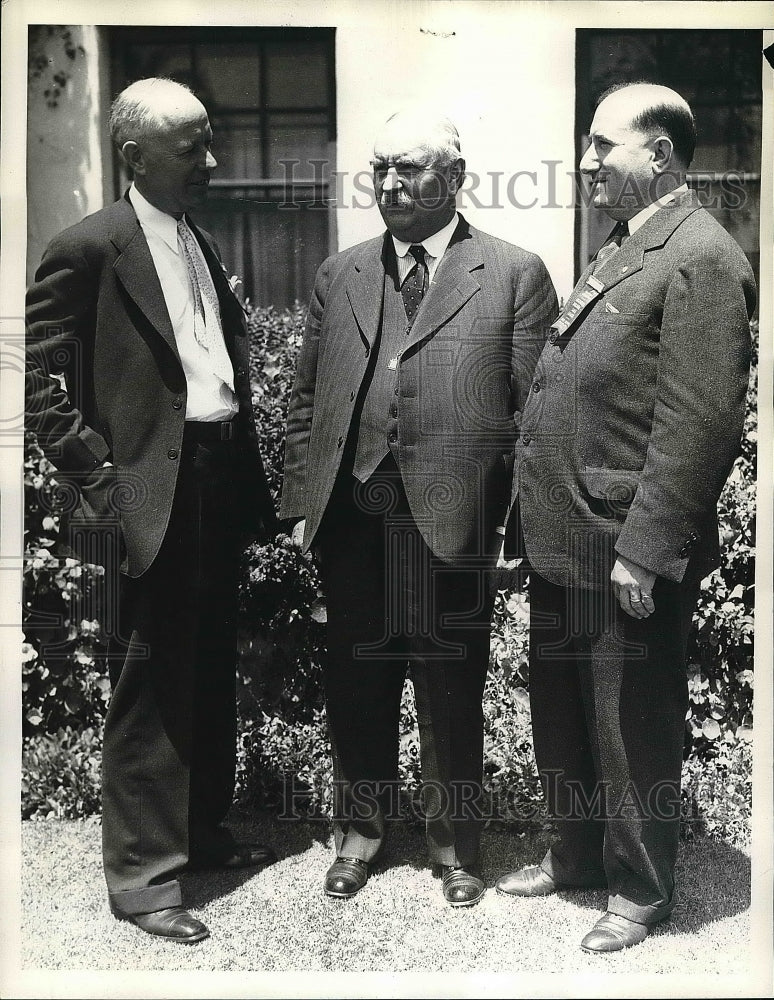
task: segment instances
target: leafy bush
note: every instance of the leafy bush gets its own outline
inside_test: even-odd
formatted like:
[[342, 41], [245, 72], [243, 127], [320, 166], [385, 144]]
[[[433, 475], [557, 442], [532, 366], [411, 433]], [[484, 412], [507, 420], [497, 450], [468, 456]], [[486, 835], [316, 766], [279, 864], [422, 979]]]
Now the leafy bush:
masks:
[[77, 731], [67, 726], [52, 733], [44, 733], [23, 739], [22, 756], [22, 817], [70, 819], [91, 815], [100, 811], [100, 781], [101, 731], [90, 727]]
[[[324, 816], [330, 814], [332, 777], [321, 676], [325, 644], [325, 608], [315, 565], [280, 536], [276, 542], [246, 550], [240, 589], [238, 804], [273, 808], [286, 816]], [[109, 693], [101, 652], [98, 618], [82, 615], [101, 568], [78, 564], [59, 536], [60, 518], [45, 486], [51, 471], [30, 436], [25, 467], [26, 532], [23, 673], [25, 724], [24, 815], [67, 815], [98, 810], [98, 755], [101, 723]], [[691, 747], [685, 766], [684, 817], [686, 831], [741, 838], [748, 825], [750, 795], [749, 774], [752, 717], [753, 557], [755, 523], [756, 379], [752, 376], [743, 449], [719, 503], [724, 563], [704, 582], [690, 643], [689, 680], [691, 707], [687, 724]], [[528, 603], [522, 594], [500, 591], [495, 602], [490, 669], [484, 696], [485, 740], [484, 783], [487, 816], [495, 823], [545, 822], [543, 799], [535, 768], [529, 716], [527, 642]], [[283, 458], [285, 413], [303, 332], [304, 310], [280, 311], [269, 308], [250, 308], [251, 388], [269, 482], [278, 496]], [[402, 810], [409, 820], [421, 819], [419, 749], [412, 687], [405, 685], [400, 722], [400, 777], [405, 787]]]

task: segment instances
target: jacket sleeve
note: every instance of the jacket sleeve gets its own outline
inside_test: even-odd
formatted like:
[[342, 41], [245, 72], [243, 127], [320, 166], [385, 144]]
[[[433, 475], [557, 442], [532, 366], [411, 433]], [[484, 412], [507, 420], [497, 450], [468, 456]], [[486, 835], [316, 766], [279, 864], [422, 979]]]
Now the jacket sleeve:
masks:
[[79, 404], [90, 391], [96, 307], [97, 281], [82, 252], [69, 246], [62, 237], [57, 237], [47, 249], [27, 296], [26, 327], [25, 423], [28, 428], [36, 432], [39, 444], [48, 458], [59, 471], [84, 477], [103, 464], [110, 454], [110, 447], [103, 437], [87, 425]]
[[753, 279], [747, 263], [721, 245], [701, 252], [678, 268], [665, 296], [661, 329], [655, 404], [646, 459], [640, 482], [616, 544], [617, 553], [668, 579], [679, 582], [683, 577], [693, 548], [701, 541], [701, 534], [714, 509], [739, 448], [743, 428], [750, 361], [749, 317], [754, 303]]
[[549, 330], [559, 311], [555, 289], [544, 263], [540, 257], [530, 253], [527, 264], [519, 270], [514, 290], [514, 321], [512, 359], [512, 393], [515, 406], [514, 418], [518, 429], [522, 410], [532, 383], [532, 378]]
[[313, 416], [321, 326], [329, 282], [329, 261], [325, 261], [318, 271], [309, 307], [303, 342], [298, 359], [294, 384], [289, 403], [286, 434], [285, 457], [280, 514], [280, 519], [300, 519], [306, 517], [306, 498], [307, 458]]

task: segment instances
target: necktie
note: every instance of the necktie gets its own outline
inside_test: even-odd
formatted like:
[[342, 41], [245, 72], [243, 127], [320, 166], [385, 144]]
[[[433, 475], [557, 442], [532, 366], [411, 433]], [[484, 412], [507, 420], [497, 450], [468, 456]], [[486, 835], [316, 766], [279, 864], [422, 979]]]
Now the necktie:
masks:
[[425, 252], [422, 245], [412, 245], [409, 249], [409, 253], [413, 256], [416, 262], [404, 281], [401, 290], [409, 328], [412, 324], [418, 308], [427, 289], [428, 279], [428, 271], [425, 259]]
[[[181, 218], [177, 224], [177, 230], [194, 298], [194, 332], [197, 342], [208, 352], [213, 373], [234, 391], [233, 368], [227, 352], [220, 322], [220, 314], [216, 291], [209, 271], [201, 257], [201, 252], [192, 233], [185, 220]], [[210, 307], [211, 319], [209, 325], [205, 320], [204, 299]]]
[[595, 274], [619, 248], [625, 238], [629, 235], [628, 226], [625, 221], [620, 221], [616, 225], [599, 251], [595, 260], [593, 271]]

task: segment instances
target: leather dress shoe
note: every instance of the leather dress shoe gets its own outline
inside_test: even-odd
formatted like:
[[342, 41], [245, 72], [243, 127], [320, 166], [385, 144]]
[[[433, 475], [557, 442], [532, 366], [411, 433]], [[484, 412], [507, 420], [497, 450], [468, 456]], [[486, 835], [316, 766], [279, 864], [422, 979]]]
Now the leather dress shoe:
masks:
[[210, 933], [206, 925], [194, 917], [180, 905], [155, 911], [128, 915], [126, 918], [147, 933], [180, 943], [192, 944], [209, 937]]
[[366, 884], [369, 872], [368, 863], [360, 859], [352, 858], [337, 857], [326, 873], [324, 884], [324, 890], [327, 895], [338, 898], [349, 898], [353, 896]]
[[581, 941], [582, 950], [589, 953], [607, 953], [619, 951], [641, 943], [648, 935], [650, 929], [647, 925], [635, 922], [616, 914], [607, 912]]
[[485, 892], [485, 884], [481, 878], [462, 867], [448, 866], [443, 866], [443, 874], [442, 887], [445, 900], [452, 906], [458, 907], [474, 905], [480, 901]]
[[552, 877], [550, 876], [539, 866], [529, 866], [517, 871], [508, 873], [501, 877], [496, 884], [496, 892], [502, 895], [529, 897], [547, 896], [556, 892], [559, 887]]
[[192, 853], [187, 867], [191, 870], [216, 869], [240, 869], [270, 865], [278, 860], [276, 854], [270, 847], [258, 844], [235, 844], [232, 850], [225, 855], [201, 854]]

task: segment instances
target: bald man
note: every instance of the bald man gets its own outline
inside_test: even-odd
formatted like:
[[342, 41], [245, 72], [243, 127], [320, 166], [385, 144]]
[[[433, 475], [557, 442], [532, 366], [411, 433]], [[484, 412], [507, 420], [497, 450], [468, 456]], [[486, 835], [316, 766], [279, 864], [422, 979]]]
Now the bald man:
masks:
[[183, 908], [178, 874], [183, 868], [244, 867], [269, 863], [274, 853], [260, 845], [238, 844], [222, 823], [234, 789], [236, 720], [235, 691], [237, 571], [240, 550], [248, 536], [272, 531], [275, 513], [261, 462], [249, 391], [247, 335], [242, 307], [232, 292], [211, 238], [187, 214], [204, 203], [215, 160], [211, 151], [212, 133], [205, 108], [187, 88], [166, 79], [144, 79], [129, 86], [112, 104], [111, 135], [135, 179], [124, 197], [57, 236], [47, 249], [28, 295], [27, 423], [56, 468], [56, 478], [73, 482], [80, 500], [71, 515], [74, 536], [91, 548], [87, 559], [103, 564], [111, 581], [102, 624], [114, 626], [110, 651], [111, 699], [104, 729], [102, 784], [103, 859], [111, 910], [149, 933], [189, 944], [209, 936], [205, 925]]
[[300, 545], [318, 552], [327, 599], [328, 655], [324, 670], [327, 710], [334, 755], [336, 857], [324, 880], [327, 895], [348, 899], [363, 887], [384, 843], [387, 819], [397, 815], [398, 730], [401, 693], [409, 667], [416, 698], [428, 851], [442, 878], [443, 896], [451, 906], [468, 906], [480, 901], [485, 887], [476, 869], [480, 833], [483, 736], [482, 695], [488, 662], [491, 599], [486, 574], [496, 560], [509, 501], [514, 438], [532, 372], [557, 305], [554, 290], [540, 258], [476, 230], [457, 213], [455, 199], [466, 171], [456, 127], [446, 118], [414, 112], [393, 115], [376, 139], [372, 164], [375, 190], [387, 233], [326, 260], [318, 272], [289, 410], [281, 516], [297, 522], [293, 533]]
[[675, 906], [674, 869], [678, 843], [681, 769], [687, 701], [686, 642], [701, 580], [719, 561], [716, 502], [739, 448], [750, 359], [749, 319], [755, 304], [754, 276], [742, 251], [688, 190], [685, 177], [695, 146], [694, 116], [676, 92], [655, 85], [629, 85], [604, 95], [597, 107], [580, 170], [590, 179], [595, 205], [617, 223], [612, 235], [586, 270], [555, 323], [536, 369], [532, 393], [523, 413], [514, 482], [530, 573], [530, 693], [536, 759], [560, 837], [540, 864], [502, 877], [496, 889], [504, 895], [536, 896], [575, 886], [607, 886], [607, 912], [580, 944], [587, 952], [612, 952], [639, 943]]

